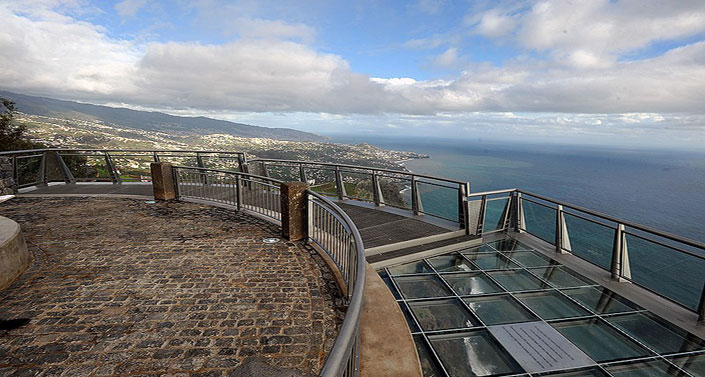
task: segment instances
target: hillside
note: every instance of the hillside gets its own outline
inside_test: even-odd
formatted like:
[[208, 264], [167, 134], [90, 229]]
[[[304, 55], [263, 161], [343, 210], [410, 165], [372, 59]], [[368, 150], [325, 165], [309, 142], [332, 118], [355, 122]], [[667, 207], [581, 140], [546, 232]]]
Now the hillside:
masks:
[[32, 96], [0, 90], [0, 97], [5, 97], [15, 102], [18, 110], [24, 114], [44, 117], [90, 121], [147, 131], [166, 132], [176, 132], [186, 134], [227, 134], [235, 137], [250, 138], [262, 138], [291, 141], [326, 141], [326, 137], [311, 133], [285, 128], [270, 128], [226, 121], [203, 117], [186, 117], [169, 115], [164, 113], [143, 111], [80, 103], [49, 98]]

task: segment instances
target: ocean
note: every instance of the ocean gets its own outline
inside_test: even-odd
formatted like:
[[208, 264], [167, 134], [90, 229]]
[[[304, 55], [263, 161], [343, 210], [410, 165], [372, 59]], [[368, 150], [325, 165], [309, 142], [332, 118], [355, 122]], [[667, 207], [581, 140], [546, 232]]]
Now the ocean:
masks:
[[411, 171], [469, 181], [473, 192], [510, 188], [518, 188], [567, 202], [629, 221], [696, 240], [705, 243], [705, 152], [607, 147], [541, 144], [529, 144], [476, 140], [457, 140], [418, 138], [369, 137], [346, 135], [333, 135], [333, 142], [356, 143], [365, 142], [387, 149], [412, 151], [430, 155], [430, 159], [410, 160], [403, 165]]
[[[405, 150], [428, 154], [432, 158], [407, 161], [403, 165], [412, 171], [471, 182], [471, 193], [508, 188], [518, 188], [570, 203], [628, 221], [705, 243], [705, 153], [675, 150], [509, 143], [477, 140], [473, 141], [432, 139], [336, 136], [334, 142], [351, 143], [367, 142], [386, 149]], [[705, 281], [705, 259], [689, 255], [641, 238], [638, 233], [626, 235], [632, 281], [693, 310], [697, 309]], [[611, 259], [614, 230], [566, 214], [572, 253], [609, 271]], [[524, 208], [528, 231], [550, 242], [555, 238], [555, 214], [543, 207], [525, 201]], [[453, 195], [421, 192], [425, 210], [452, 217], [458, 215]], [[703, 255], [703, 250], [684, 247], [694, 253]], [[501, 209], [488, 207], [488, 212], [500, 213]]]

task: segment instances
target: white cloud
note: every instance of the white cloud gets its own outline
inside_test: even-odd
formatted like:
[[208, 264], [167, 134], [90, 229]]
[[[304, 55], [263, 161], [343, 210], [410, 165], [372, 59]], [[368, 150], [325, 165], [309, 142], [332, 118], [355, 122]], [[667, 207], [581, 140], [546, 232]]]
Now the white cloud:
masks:
[[[353, 71], [344, 57], [318, 51], [301, 40], [312, 39], [314, 30], [305, 25], [253, 18], [241, 18], [241, 25], [249, 24], [251, 33], [231, 42], [219, 45], [181, 42], [139, 44], [133, 41], [110, 38], [102, 27], [72, 18], [47, 8], [37, 7], [31, 17], [19, 14], [10, 5], [2, 4], [0, 10], [3, 27], [0, 31], [0, 81], [5, 89], [97, 102], [120, 102], [152, 108], [195, 109], [202, 111], [227, 111], [395, 114], [428, 114], [483, 111], [498, 112], [625, 113], [675, 113], [704, 114], [702, 100], [705, 96], [705, 41], [676, 48], [653, 58], [629, 61], [608, 59], [594, 47], [610, 41], [597, 38], [602, 34], [596, 31], [583, 42], [567, 43], [561, 37], [535, 39], [536, 45], [570, 54], [565, 59], [539, 60], [519, 58], [500, 67], [489, 64], [469, 64], [457, 77], [423, 80], [408, 78], [372, 78]], [[456, 48], [448, 48], [439, 58], [439, 63], [449, 66], [462, 61]], [[686, 16], [679, 31], [667, 35], [686, 35], [693, 27]], [[609, 5], [600, 2], [580, 11], [592, 14]], [[614, 42], [623, 46], [641, 46], [642, 42]], [[681, 12], [669, 11], [674, 22], [681, 19]], [[528, 18], [521, 22], [522, 31], [530, 30]], [[547, 2], [543, 11], [550, 13], [552, 4]], [[532, 15], [540, 10], [538, 5], [531, 10]], [[561, 26], [546, 26], [550, 31]], [[614, 24], [609, 17], [604, 22]]]
[[460, 60], [458, 56], [458, 49], [454, 47], [451, 47], [441, 54], [434, 59], [434, 63], [439, 66], [445, 68], [453, 67], [459, 64]]
[[477, 32], [482, 35], [493, 38], [502, 37], [508, 34], [514, 30], [516, 26], [516, 21], [514, 17], [504, 14], [498, 9], [493, 9], [483, 13], [476, 27]]

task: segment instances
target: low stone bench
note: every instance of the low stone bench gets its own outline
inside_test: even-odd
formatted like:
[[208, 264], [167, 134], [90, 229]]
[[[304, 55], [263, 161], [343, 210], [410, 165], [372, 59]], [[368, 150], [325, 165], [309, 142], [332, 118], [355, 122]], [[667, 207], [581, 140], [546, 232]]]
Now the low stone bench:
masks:
[[31, 257], [28, 250], [22, 233], [20, 227], [16, 222], [5, 217], [0, 216], [0, 290], [6, 288], [20, 276], [24, 272], [31, 262]]

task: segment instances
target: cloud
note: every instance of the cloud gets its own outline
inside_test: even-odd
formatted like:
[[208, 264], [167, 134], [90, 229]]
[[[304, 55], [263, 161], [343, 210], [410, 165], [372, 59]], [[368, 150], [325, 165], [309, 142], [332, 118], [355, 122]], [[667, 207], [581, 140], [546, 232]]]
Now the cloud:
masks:
[[458, 49], [454, 47], [450, 47], [444, 52], [440, 55], [436, 57], [433, 61], [437, 66], [444, 68], [448, 68], [457, 66], [460, 62], [461, 59], [458, 56]]
[[646, 48], [657, 42], [702, 35], [705, 31], [705, 1], [681, 1], [664, 3], [656, 0], [623, 0], [619, 1], [601, 0], [585, 1], [541, 0], [535, 1], [504, 2], [469, 17], [475, 32], [491, 38], [502, 38], [514, 31], [513, 38], [516, 44], [526, 49], [547, 53], [557, 61], [571, 63], [578, 67], [590, 67], [614, 64], [621, 55]]
[[140, 9], [146, 5], [147, 0], [124, 0], [114, 6], [119, 15], [122, 17], [134, 16]]
[[[658, 56], [636, 60], [605, 59], [616, 49], [609, 47], [606, 55], [595, 47], [616, 37], [615, 45], [642, 46], [647, 42], [626, 42], [622, 36], [601, 39], [598, 31], [571, 44], [563, 41], [564, 36], [539, 38], [543, 31], [525, 43], [566, 55], [564, 59], [516, 58], [500, 66], [484, 63], [465, 63], [455, 47], [448, 48], [438, 58], [438, 63], [450, 66], [462, 63], [464, 70], [458, 75], [441, 79], [375, 78], [353, 71], [343, 56], [319, 51], [303, 40], [313, 38], [314, 30], [303, 24], [256, 18], [242, 18], [239, 25], [249, 25], [250, 33], [222, 44], [191, 42], [139, 43], [135, 41], [111, 38], [101, 26], [78, 20], [49, 8], [37, 7], [30, 17], [6, 4], [0, 4], [0, 17], [3, 21], [0, 37], [0, 81], [5, 89], [93, 102], [119, 102], [152, 108], [195, 109], [202, 111], [301, 112], [345, 114], [398, 114], [421, 115], [455, 112], [492, 112], [633, 113], [669, 113], [704, 114], [702, 99], [705, 95], [705, 42], [696, 42], [672, 49]], [[531, 22], [546, 12], [553, 12], [552, 3], [544, 2], [531, 8], [518, 24], [516, 33], [532, 30]], [[686, 35], [695, 29], [681, 11], [669, 10], [664, 17], [682, 25], [667, 35]], [[575, 6], [591, 14], [611, 5], [601, 2], [588, 8], [581, 3]], [[561, 25], [563, 20], [544, 21]], [[606, 14], [606, 24], [615, 25]], [[561, 26], [544, 26], [558, 30]]]
[[498, 9], [493, 9], [482, 14], [480, 19], [476, 26], [477, 33], [492, 38], [502, 37], [508, 34], [514, 30], [516, 26], [516, 19], [510, 15], [504, 14]]

